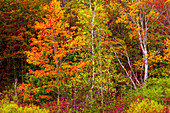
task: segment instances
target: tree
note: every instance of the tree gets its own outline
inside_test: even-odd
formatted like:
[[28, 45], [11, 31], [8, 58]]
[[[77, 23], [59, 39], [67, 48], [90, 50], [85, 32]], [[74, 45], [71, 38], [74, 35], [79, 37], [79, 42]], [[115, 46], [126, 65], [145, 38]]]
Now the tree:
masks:
[[[134, 72], [134, 65], [130, 63], [132, 63], [132, 59], [128, 54], [128, 45], [125, 44], [127, 43], [126, 41], [119, 38], [116, 43], [117, 44], [123, 49], [123, 52], [116, 52], [114, 49], [113, 51], [117, 57], [117, 59], [119, 62], [119, 63], [126, 73], [126, 74], [129, 78], [133, 84], [133, 85], [136, 90], [136, 86], [135, 83], [136, 83], [140, 86], [142, 86], [141, 83], [144, 84], [148, 77], [148, 66], [149, 68], [148, 60], [149, 56], [148, 49], [148, 33], [149, 31], [155, 23], [151, 21], [153, 20], [150, 19], [155, 19], [159, 18], [159, 13], [155, 12], [153, 8], [148, 6], [147, 1], [144, 0], [140, 1], [128, 1], [126, 0], [122, 1], [118, 4], [115, 5], [120, 7], [118, 9], [120, 12], [120, 18], [119, 16], [116, 22], [123, 25], [125, 28], [130, 30], [128, 34], [129, 34], [129, 37], [126, 37], [132, 40], [131, 41], [135, 40], [139, 40], [138, 45], [134, 45], [137, 46], [141, 51], [142, 52], [137, 54], [142, 54], [141, 57], [143, 59], [139, 59], [140, 64], [141, 65], [137, 64], [140, 70], [140, 74]], [[121, 54], [127, 58], [127, 60], [128, 68], [125, 67], [121, 61], [117, 54]], [[134, 46], [130, 45], [131, 48]], [[131, 75], [133, 76], [131, 79]], [[129, 72], [128, 70], [129, 68]]]
[[[60, 5], [59, 1], [54, 0], [48, 5], [50, 6], [46, 5], [45, 4], [44, 9], [47, 13], [44, 19], [43, 17], [44, 22], [40, 22], [36, 21], [35, 23], [35, 27], [38, 31], [39, 30], [37, 38], [31, 38], [32, 42], [30, 43], [31, 49], [30, 51], [24, 51], [27, 56], [27, 62], [32, 65], [33, 65], [33, 69], [29, 69], [27, 84], [30, 84], [28, 89], [23, 92], [25, 94], [29, 94], [28, 98], [26, 100], [30, 100], [34, 102], [38, 99], [42, 100], [47, 101], [46, 99], [55, 98], [57, 93], [58, 105], [60, 96], [63, 92], [65, 90], [64, 87], [65, 84], [69, 85], [73, 83], [71, 82], [80, 78], [81, 80], [81, 76], [79, 76], [79, 72], [83, 70], [80, 68], [86, 64], [82, 62], [74, 64], [71, 60], [67, 59], [75, 53], [77, 44], [74, 41], [72, 37], [73, 32], [69, 32], [68, 28], [69, 26], [64, 16], [64, 11]], [[23, 85], [20, 85], [18, 91], [21, 92], [23, 88], [20, 88]], [[35, 96], [32, 95], [33, 92]], [[23, 95], [22, 92], [21, 95]]]
[[24, 55], [24, 51], [29, 49], [29, 44], [30, 38], [36, 35], [36, 31], [34, 28], [34, 21], [39, 20], [37, 21], [42, 21], [41, 18], [45, 13], [43, 13], [40, 7], [41, 3], [47, 2], [47, 0], [43, 0], [39, 1], [35, 0], [30, 1], [28, 0], [16, 0], [18, 1], [10, 0], [3, 0], [0, 2], [1, 6], [0, 8], [1, 16], [1, 20], [0, 22], [1, 30], [0, 34], [1, 38], [1, 51], [0, 55], [1, 63], [1, 75], [2, 85], [6, 83], [10, 83], [10, 85], [5, 85], [8, 86], [13, 87], [14, 84], [15, 92], [16, 95], [16, 87], [18, 83], [18, 82], [22, 82], [24, 81], [23, 77], [24, 75], [27, 71], [26, 67], [27, 67], [26, 59], [26, 55]]
[[[88, 95], [86, 96], [86, 100], [89, 99], [88, 101], [90, 104], [91, 102], [90, 107], [92, 111], [95, 106], [93, 106], [100, 103], [102, 105], [101, 108], [97, 108], [101, 110], [104, 104], [104, 100], [108, 98], [104, 98], [106, 97], [115, 96], [110, 93], [115, 94], [115, 89], [114, 85], [115, 85], [112, 79], [115, 74], [116, 71], [113, 62], [112, 63], [113, 58], [109, 44], [109, 40], [110, 41], [108, 37], [111, 36], [111, 33], [107, 26], [108, 22], [108, 14], [104, 6], [106, 4], [105, 1], [100, 1], [95, 0], [97, 1], [84, 1], [84, 5], [83, 9], [78, 9], [80, 10], [78, 16], [79, 21], [77, 24], [80, 26], [78, 30], [77, 37], [79, 37], [80, 41], [79, 42], [83, 45], [79, 46], [79, 47], [81, 51], [80, 51], [82, 55], [81, 56], [82, 60], [89, 61], [90, 61], [90, 63], [86, 69], [86, 75], [88, 75], [88, 81], [92, 81], [91, 82], [88, 86], [90, 87], [88, 91]], [[95, 94], [98, 93], [97, 97]], [[99, 103], [96, 102], [99, 101]]]

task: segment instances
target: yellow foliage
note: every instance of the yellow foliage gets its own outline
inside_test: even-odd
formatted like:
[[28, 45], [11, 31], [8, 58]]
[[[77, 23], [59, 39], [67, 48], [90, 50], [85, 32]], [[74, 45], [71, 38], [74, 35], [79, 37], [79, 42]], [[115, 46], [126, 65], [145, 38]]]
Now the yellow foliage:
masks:
[[164, 50], [165, 56], [164, 54], [163, 60], [170, 62], [170, 39], [163, 40], [165, 41], [166, 48]]

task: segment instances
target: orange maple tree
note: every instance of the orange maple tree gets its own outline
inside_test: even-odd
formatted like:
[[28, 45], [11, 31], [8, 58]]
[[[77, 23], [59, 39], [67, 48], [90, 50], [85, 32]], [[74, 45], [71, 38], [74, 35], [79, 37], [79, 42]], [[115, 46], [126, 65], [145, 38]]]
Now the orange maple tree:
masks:
[[[32, 65], [36, 66], [38, 68], [29, 69], [29, 73], [28, 75], [34, 79], [38, 79], [40, 80], [38, 86], [32, 84], [28, 86], [31, 87], [26, 89], [30, 89], [24, 92], [21, 92], [22, 87], [26, 86], [22, 84], [18, 86], [18, 91], [22, 93], [33, 95], [37, 94], [41, 99], [50, 99], [50, 96], [46, 96], [51, 92], [49, 91], [53, 91], [58, 88], [59, 88], [60, 85], [64, 83], [64, 84], [68, 83], [72, 80], [80, 78], [79, 72], [83, 71], [82, 68], [86, 63], [84, 62], [77, 63], [73, 63], [73, 62], [68, 60], [68, 56], [69, 57], [74, 54], [77, 50], [76, 48], [78, 44], [75, 41], [72, 36], [75, 33], [69, 31], [69, 25], [66, 21], [64, 15], [64, 10], [60, 6], [60, 2], [55, 0], [54, 0], [48, 5], [44, 5], [44, 10], [48, 12], [48, 13], [45, 18], [43, 18], [44, 22], [39, 23], [41, 22], [36, 21], [35, 23], [35, 27], [38, 31], [39, 30], [37, 38], [32, 38], [32, 43], [31, 41], [30, 46], [32, 46], [30, 51], [24, 51], [27, 56], [27, 62]], [[34, 100], [38, 98], [33, 96]], [[73, 27], [72, 30], [76, 27]], [[27, 98], [27, 100], [29, 99], [31, 98]], [[31, 96], [26, 96], [29, 97]]]

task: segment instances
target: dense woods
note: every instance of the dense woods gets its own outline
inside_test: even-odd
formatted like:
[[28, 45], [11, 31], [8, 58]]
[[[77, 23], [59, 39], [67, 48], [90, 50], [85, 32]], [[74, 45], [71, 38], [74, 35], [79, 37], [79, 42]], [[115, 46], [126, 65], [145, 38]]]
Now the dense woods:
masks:
[[170, 0], [80, 0], [1, 0], [0, 3], [0, 110], [4, 113], [33, 113], [37, 112], [52, 113], [90, 113], [92, 112], [103, 113], [169, 113], [170, 105], [170, 37], [169, 38], [170, 25], [169, 21], [170, 15]]

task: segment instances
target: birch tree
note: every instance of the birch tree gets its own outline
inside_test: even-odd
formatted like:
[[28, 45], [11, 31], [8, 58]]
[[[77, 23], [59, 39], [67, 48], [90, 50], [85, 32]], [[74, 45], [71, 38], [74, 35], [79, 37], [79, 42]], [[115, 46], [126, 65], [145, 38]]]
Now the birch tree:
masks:
[[[141, 88], [142, 87], [141, 83], [143, 84], [148, 78], [148, 55], [149, 57], [148, 48], [148, 32], [150, 28], [151, 28], [155, 21], [152, 21], [151, 18], [153, 19], [154, 18], [155, 20], [159, 18], [159, 13], [157, 13], [155, 12], [153, 7], [149, 7], [146, 0], [131, 0], [133, 1], [126, 0], [122, 0], [119, 4], [115, 4], [120, 7], [118, 9], [120, 12], [120, 17], [117, 18], [116, 23], [121, 24], [123, 24], [126, 28], [130, 30], [129, 33], [129, 37], [132, 41], [134, 40], [138, 40], [139, 42], [139, 49], [141, 50], [141, 54], [142, 60], [140, 67], [140, 77], [141, 79], [139, 81], [139, 76], [137, 73], [133, 73], [135, 72], [133, 66], [136, 64], [131, 64], [130, 56], [129, 58], [129, 53], [127, 53], [127, 46], [124, 40], [120, 39], [117, 39], [116, 44], [117, 44], [123, 49], [124, 53], [119, 53], [126, 57], [128, 66], [129, 66], [130, 70], [128, 73], [128, 69], [123, 66], [121, 60], [117, 57], [118, 62], [119, 60], [119, 63], [124, 70], [126, 74], [131, 81], [135, 89], [136, 89], [136, 85], [134, 84], [138, 84]], [[114, 49], [114, 51], [115, 55], [117, 56], [117, 53]]]

